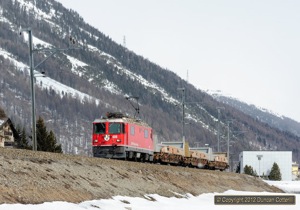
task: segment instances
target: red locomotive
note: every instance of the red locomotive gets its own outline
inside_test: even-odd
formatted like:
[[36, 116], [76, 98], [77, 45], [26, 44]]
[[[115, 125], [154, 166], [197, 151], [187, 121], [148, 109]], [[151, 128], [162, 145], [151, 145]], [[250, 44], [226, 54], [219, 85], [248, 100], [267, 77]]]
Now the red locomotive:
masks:
[[96, 119], [93, 123], [93, 140], [92, 138], [93, 153], [94, 157], [112, 158], [119, 159], [126, 159], [146, 161], [153, 161], [154, 145], [152, 134], [152, 128], [145, 123], [139, 120], [132, 118], [130, 118], [120, 113], [107, 113], [106, 117], [100, 119]]

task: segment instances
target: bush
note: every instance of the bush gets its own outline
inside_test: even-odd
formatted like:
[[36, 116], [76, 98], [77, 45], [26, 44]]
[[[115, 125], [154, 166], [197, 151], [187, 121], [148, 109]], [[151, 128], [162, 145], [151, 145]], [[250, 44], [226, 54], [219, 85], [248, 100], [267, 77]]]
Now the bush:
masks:
[[244, 168], [244, 173], [252, 176], [257, 176], [256, 170], [255, 172], [252, 167], [253, 166], [250, 166], [246, 165]]

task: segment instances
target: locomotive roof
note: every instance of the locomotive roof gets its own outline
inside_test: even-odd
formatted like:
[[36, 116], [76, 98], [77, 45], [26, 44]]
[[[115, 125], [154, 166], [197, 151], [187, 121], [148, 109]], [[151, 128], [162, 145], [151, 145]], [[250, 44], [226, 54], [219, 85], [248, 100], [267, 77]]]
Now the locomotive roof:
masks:
[[103, 118], [95, 119], [94, 122], [95, 123], [112, 122], [118, 122], [129, 123], [136, 124], [142, 126], [151, 127], [148, 124], [138, 119], [127, 117], [123, 117], [119, 118]]

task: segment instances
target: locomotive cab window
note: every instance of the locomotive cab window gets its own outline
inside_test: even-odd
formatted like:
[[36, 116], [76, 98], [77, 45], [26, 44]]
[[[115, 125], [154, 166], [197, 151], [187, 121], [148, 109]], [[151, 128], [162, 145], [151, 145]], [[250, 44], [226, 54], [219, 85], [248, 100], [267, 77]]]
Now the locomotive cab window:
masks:
[[130, 126], [130, 133], [131, 135], [135, 135], [135, 128], [132, 124], [132, 126]]
[[125, 127], [123, 123], [110, 123], [109, 126], [109, 133], [112, 134], [117, 134], [124, 133], [124, 129]]
[[144, 130], [144, 138], [148, 138], [148, 130]]
[[104, 134], [106, 129], [106, 127], [105, 123], [98, 123], [94, 124], [94, 133], [97, 134]]

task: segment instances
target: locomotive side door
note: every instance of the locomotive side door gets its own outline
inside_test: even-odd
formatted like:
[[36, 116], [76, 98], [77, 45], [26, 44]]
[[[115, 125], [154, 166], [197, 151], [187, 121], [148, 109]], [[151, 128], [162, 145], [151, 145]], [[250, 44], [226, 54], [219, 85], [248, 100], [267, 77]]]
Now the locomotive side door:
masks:
[[128, 143], [128, 124], [122, 123], [121, 124], [121, 132], [123, 135], [124, 146], [125, 145], [129, 144]]

